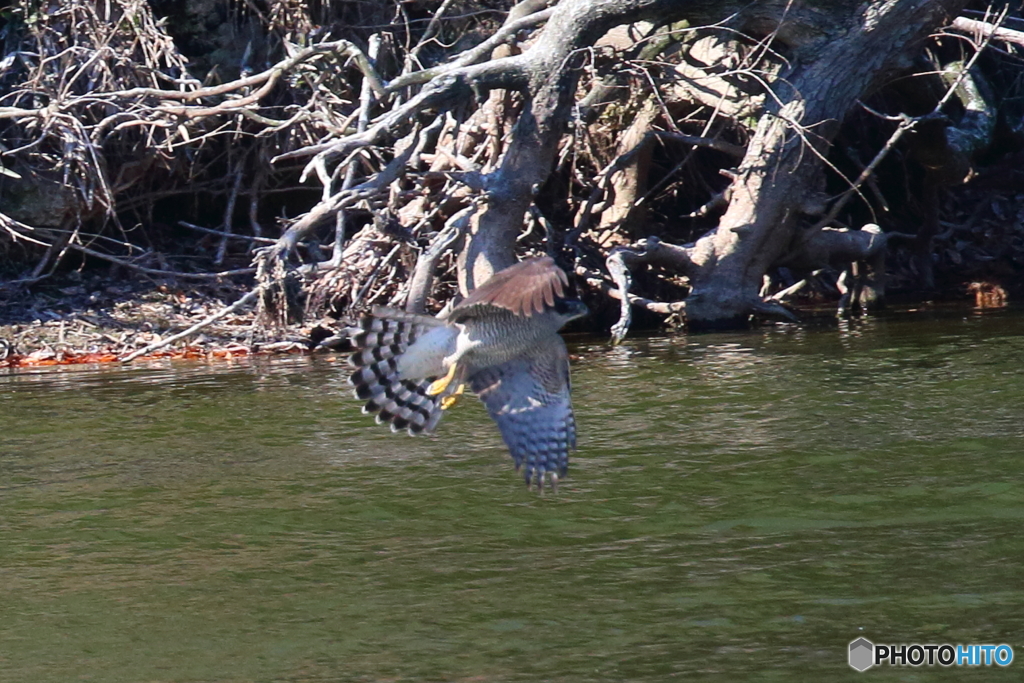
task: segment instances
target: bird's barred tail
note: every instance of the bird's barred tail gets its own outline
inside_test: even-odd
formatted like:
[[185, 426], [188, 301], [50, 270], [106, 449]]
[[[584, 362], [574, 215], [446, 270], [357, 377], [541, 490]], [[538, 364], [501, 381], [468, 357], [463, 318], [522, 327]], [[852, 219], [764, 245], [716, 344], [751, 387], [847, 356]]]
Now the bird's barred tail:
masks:
[[377, 423], [389, 422], [393, 431], [407, 429], [410, 435], [432, 432], [443, 414], [440, 403], [442, 396], [428, 396], [425, 392], [431, 380], [413, 381], [399, 379], [397, 372], [397, 358], [421, 335], [433, 327], [445, 324], [437, 319], [392, 309], [376, 308], [371, 315], [361, 319], [351, 334], [352, 345], [358, 350], [350, 357], [350, 363], [355, 370], [350, 378], [356, 397], [366, 401], [362, 411], [368, 414], [377, 413]]

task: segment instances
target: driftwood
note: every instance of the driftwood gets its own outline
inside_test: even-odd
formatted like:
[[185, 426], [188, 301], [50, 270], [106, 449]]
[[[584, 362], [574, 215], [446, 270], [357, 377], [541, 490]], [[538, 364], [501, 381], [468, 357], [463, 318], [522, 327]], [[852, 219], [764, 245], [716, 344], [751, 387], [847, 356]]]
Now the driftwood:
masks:
[[[258, 112], [259, 106], [281, 85], [282, 80], [319, 62], [348, 58], [363, 71], [363, 79], [370, 88], [382, 88], [366, 56], [349, 40], [324, 41], [293, 52], [265, 70], [221, 84], [204, 86], [193, 78], [168, 74], [187, 74], [187, 65], [144, 1], [120, 0], [98, 5], [62, 0], [29, 25], [38, 27], [26, 32], [23, 51], [10, 55], [7, 61], [22, 66], [20, 82], [18, 69], [7, 68], [8, 89], [0, 104], [4, 150], [18, 170], [5, 170], [2, 190], [9, 196], [31, 192], [33, 185], [48, 181], [62, 199], [45, 213], [28, 214], [44, 223], [35, 226], [16, 215], [0, 214], [0, 225], [13, 242], [47, 247], [45, 255], [29, 277], [9, 284], [26, 285], [46, 277], [68, 251], [110, 262], [149, 276], [191, 279], [213, 279], [255, 273], [254, 268], [236, 268], [214, 273], [200, 273], [143, 266], [136, 262], [158, 255], [130, 240], [121, 226], [132, 191], [142, 205], [158, 200], [165, 190], [147, 190], [146, 173], [173, 166], [179, 149], [196, 160], [221, 137], [238, 133], [246, 120], [269, 134], [300, 126], [317, 116], [330, 121], [337, 115], [310, 102], [283, 121]], [[236, 202], [243, 196], [245, 172], [256, 154], [240, 154], [222, 190], [227, 195], [222, 233], [232, 233]], [[125, 235], [120, 241], [121, 249], [105, 250], [111, 226]], [[219, 267], [225, 262], [228, 236], [222, 238], [212, 262]], [[183, 185], [203, 170], [185, 167]], [[21, 203], [7, 201], [2, 211], [15, 211]], [[256, 197], [258, 181], [250, 179], [250, 197]], [[97, 233], [86, 229], [86, 221], [99, 225]], [[255, 208], [249, 208], [255, 230]], [[52, 233], [71, 235], [58, 240]]]
[[[910, 244], [924, 287], [942, 222], [936, 211], [943, 192], [964, 179], [991, 138], [996, 117], [977, 59], [991, 44], [1016, 45], [1021, 36], [998, 16], [957, 16], [965, 0], [707, 2], [700, 0], [526, 0], [513, 5], [499, 24], [478, 20], [476, 39], [453, 43], [469, 19], [449, 16], [453, 3], [445, 2], [421, 24], [368, 29], [361, 38], [315, 40], [309, 13], [302, 46], [287, 32], [273, 58], [222, 83], [196, 80], [145, 2], [118, 0], [95, 7], [59, 0], [57, 13], [92, 33], [76, 45], [52, 28], [25, 38], [23, 78], [0, 101], [0, 132], [12, 163], [2, 183], [36, 176], [73, 189], [58, 220], [47, 226], [0, 214], [0, 237], [42, 254], [34, 267], [9, 285], [26, 286], [48, 276], [69, 253], [104, 260], [151, 277], [205, 279], [256, 276], [255, 297], [266, 325], [289, 323], [328, 310], [344, 317], [374, 302], [432, 311], [525, 254], [547, 252], [578, 277], [582, 296], [618, 301], [617, 341], [628, 332], [634, 304], [663, 316], [683, 317], [694, 328], [743, 326], [752, 315], [793, 320], [795, 313], [781, 304], [800, 288], [764, 289], [764, 278], [782, 266], [802, 275], [831, 266], [850, 295], [841, 309], [883, 301], [885, 260], [890, 243]], [[200, 189], [217, 197], [210, 225], [182, 222], [207, 237], [209, 274], [165, 267], [159, 249], [136, 238], [126, 226], [148, 224], [155, 201]], [[880, 220], [853, 219], [856, 205], [888, 211], [893, 205], [875, 179], [896, 152], [927, 169], [920, 194], [926, 211], [912, 240]], [[945, 83], [924, 114], [881, 113], [866, 98], [901, 75], [931, 72]], [[856, 171], [840, 170], [829, 153], [845, 116], [866, 116], [890, 136], [879, 148], [848, 151]], [[678, 299], [664, 302], [632, 290], [631, 270], [646, 265], [684, 285]], [[926, 69], [915, 63], [932, 33], [943, 27], [964, 46], [960, 58], [935, 57]], [[260, 211], [268, 197], [294, 195], [303, 186], [313, 198], [284, 217]], [[128, 164], [113, 161], [127, 150], [146, 150]], [[51, 65], [74, 55], [79, 66], [61, 71]], [[155, 188], [157, 171], [182, 185]], [[824, 175], [847, 182], [841, 191], [825, 187]], [[275, 219], [282, 231], [265, 236]]]
[[180, 332], [165, 338], [158, 342], [154, 342], [131, 353], [120, 360], [124, 364], [129, 363], [139, 357], [151, 354], [155, 351], [195, 335], [219, 320], [255, 302], [261, 293], [261, 289], [257, 288], [242, 297], [232, 304], [223, 308], [199, 322]]
[[[432, 149], [432, 157], [449, 159], [449, 166], [430, 169], [463, 187], [461, 196], [485, 197], [471, 218], [459, 251], [459, 282], [463, 292], [515, 259], [516, 241], [539, 191], [557, 165], [581, 73], [579, 51], [618, 25], [646, 20], [651, 27], [685, 18], [692, 22], [729, 18], [737, 30], [782, 19], [770, 2], [737, 9], [725, 3], [715, 11], [699, 3], [673, 3], [637, 0], [562, 0], [556, 3], [524, 3], [494, 35], [513, 37], [512, 27], [539, 27], [522, 50], [488, 59], [486, 49], [470, 50], [452, 61], [418, 72], [403, 72], [382, 87], [392, 95], [414, 84], [423, 86], [380, 114], [365, 130], [277, 157], [281, 160], [311, 156], [304, 173], [324, 182], [324, 200], [291, 230], [306, 229], [334, 214], [349, 189], [334, 190], [330, 179], [361, 150], [380, 147], [401, 134], [406, 136], [405, 149], [415, 147], [414, 161]], [[812, 13], [792, 12], [775, 29], [774, 40], [790, 51], [790, 64], [771, 81], [763, 115], [728, 195], [728, 206], [716, 229], [688, 246], [677, 247], [651, 239], [631, 249], [617, 247], [607, 259], [612, 278], [623, 295], [623, 313], [612, 335], [619, 339], [628, 327], [628, 268], [634, 264], [655, 262], [690, 279], [691, 292], [679, 305], [691, 326], [740, 326], [752, 314], [792, 319], [792, 312], [759, 294], [762, 276], [795, 249], [815, 235], [825, 228], [871, 175], [886, 150], [829, 207], [821, 222], [800, 233], [796, 217], [817, 210], [814, 178], [843, 117], [860, 96], [900, 69], [930, 31], [948, 21], [964, 2], [918, 2], [884, 4], [865, 14], [858, 3], [832, 3], [828, 24]], [[434, 138], [404, 132], [410, 122], [438, 112], [435, 122], [468, 98], [482, 98], [510, 91], [518, 93], [522, 102], [498, 152], [481, 154], [480, 139], [475, 160], [456, 149], [439, 149]], [[646, 138], [635, 138], [598, 174], [589, 197], [582, 204], [567, 239], [571, 243], [589, 232], [591, 218], [615, 203], [611, 179], [645, 148]], [[737, 156], [741, 149], [731, 143], [672, 131], [656, 133], [661, 138], [707, 145]], [[380, 176], [390, 181], [392, 196], [416, 164], [391, 162]], [[928, 117], [916, 117], [901, 124], [887, 149]], [[635, 190], [622, 211], [609, 222], [622, 224], [636, 198]], [[290, 253], [287, 235], [270, 257], [279, 258]], [[463, 208], [467, 205], [449, 190], [441, 201]], [[598, 233], [598, 245], [614, 246], [599, 235], [610, 232], [607, 221]], [[413, 307], [423, 301], [420, 285]]]

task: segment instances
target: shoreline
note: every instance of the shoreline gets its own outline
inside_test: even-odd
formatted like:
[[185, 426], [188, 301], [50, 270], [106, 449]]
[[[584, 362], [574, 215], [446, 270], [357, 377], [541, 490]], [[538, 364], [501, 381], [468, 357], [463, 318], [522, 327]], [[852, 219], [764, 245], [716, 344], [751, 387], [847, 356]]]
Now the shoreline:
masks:
[[[156, 360], [229, 360], [234, 358], [309, 353], [324, 343], [331, 350], [346, 350], [330, 340], [339, 322], [326, 320], [289, 325], [275, 330], [258, 329], [250, 285], [228, 281], [183, 285], [175, 282], [131, 279], [111, 280], [96, 274], [71, 273], [41, 286], [0, 299], [0, 368], [24, 368]], [[893, 296], [889, 313], [900, 309], [937, 311], [950, 307], [978, 312], [1012, 308], [1005, 291], [997, 287], [999, 296], [994, 298], [988, 290], [969, 291], [968, 296], [922, 301], [911, 298], [912, 303]], [[804, 323], [814, 319], [835, 319], [832, 306], [800, 308]], [[225, 314], [186, 338], [169, 340], [218, 313]], [[132, 355], [153, 345], [161, 345], [142, 355]], [[973, 308], [969, 297], [973, 293]]]
[[[144, 283], [127, 280], [114, 283], [79, 277], [77, 282], [51, 285], [19, 296], [0, 305], [0, 368], [11, 368], [122, 362], [132, 354], [154, 344], [158, 344], [232, 305], [249, 292], [249, 287], [228, 282], [186, 288], [170, 282]], [[270, 355], [305, 352], [311, 349], [310, 326], [290, 326], [273, 333], [256, 331], [254, 306], [250, 305], [244, 310], [234, 311], [186, 338], [139, 356], [136, 360], [171, 359], [228, 359], [245, 356]]]

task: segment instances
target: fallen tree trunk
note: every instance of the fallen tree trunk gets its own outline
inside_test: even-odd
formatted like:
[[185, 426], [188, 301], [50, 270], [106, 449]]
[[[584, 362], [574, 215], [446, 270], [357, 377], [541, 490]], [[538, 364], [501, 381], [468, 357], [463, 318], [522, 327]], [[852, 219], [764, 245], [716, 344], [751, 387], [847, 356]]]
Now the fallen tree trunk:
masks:
[[[312, 166], [375, 143], [430, 107], [449, 108], [465, 94], [503, 89], [518, 93], [523, 100], [513, 129], [491, 170], [480, 172], [464, 162], [454, 177], [484, 199], [470, 220], [459, 255], [459, 283], [463, 293], [515, 260], [516, 237], [522, 232], [525, 215], [551, 173], [570, 122], [581, 71], [580, 51], [617, 25], [643, 20], [657, 26], [685, 18], [694, 23], [728, 20], [733, 29], [758, 38], [785, 57], [788, 67], [773, 81], [764, 111], [732, 185], [728, 207], [717, 228], [691, 245], [674, 248], [669, 258], [677, 271], [689, 277], [691, 290], [685, 301], [685, 316], [690, 327], [743, 327], [752, 313], [788, 316], [784, 308], [759, 296], [761, 280], [770, 267], [797, 246], [800, 214], [814, 212], [807, 206], [820, 202], [822, 161], [843, 117], [860, 96], [910, 64], [907, 58], [932, 29], [950, 19], [966, 0], [894, 0], [869, 4], [848, 0], [796, 3], [763, 2], [744, 5], [660, 0], [562, 0], [556, 3], [522, 3], [506, 22], [506, 27], [542, 13], [546, 23], [523, 52], [486, 61], [481, 51], [434, 69], [430, 83], [419, 93], [381, 117], [367, 131], [319, 148]], [[650, 249], [641, 244], [629, 261], [659, 260], [665, 266], [668, 243]], [[420, 80], [414, 72], [385, 85], [388, 92]]]
[[[515, 91], [523, 98], [519, 115], [493, 170], [484, 172], [464, 163], [449, 176], [486, 198], [471, 221], [459, 255], [459, 282], [463, 293], [515, 260], [515, 242], [523, 227], [525, 214], [552, 170], [568, 128], [581, 71], [583, 51], [611, 29], [622, 24], [644, 21], [660, 27], [683, 17], [693, 24], [729, 21], [737, 30], [760, 34], [774, 30], [780, 35], [801, 36], [800, 41], [823, 32], [812, 23], [823, 19], [821, 13], [811, 6], [796, 6], [783, 2], [737, 3], [702, 0], [562, 0], [558, 2], [521, 2], [511, 13], [497, 35], [514, 35], [513, 28], [547, 22], [523, 53], [486, 60], [486, 51], [475, 47], [449, 63], [419, 72], [405, 73], [383, 87], [389, 94], [425, 81], [424, 88], [378, 118], [368, 129], [332, 142], [282, 155], [279, 160], [315, 154], [306, 171], [328, 181], [324, 200], [293, 226], [278, 248], [266, 252], [273, 258], [285, 258], [307, 231], [337, 211], [344, 201], [342, 193], [329, 191], [330, 179], [339, 175], [326, 167], [329, 162], [398, 135], [403, 127], [432, 109], [447, 110], [465, 102], [469, 95], [479, 96], [495, 90]], [[462, 157], [455, 150], [446, 153], [454, 160]], [[499, 41], [488, 40], [482, 45], [496, 45]], [[265, 266], [263, 272], [278, 272]]]
[[[372, 303], [436, 311], [517, 258], [547, 252], [576, 275], [589, 304], [618, 301], [701, 328], [745, 326], [752, 315], [791, 316], [761, 280], [776, 267], [855, 271], [849, 262], [870, 262], [879, 276], [890, 235], [917, 232], [911, 257], [898, 252], [889, 264], [909, 264], [889, 282], [928, 282], [931, 264], [958, 257], [973, 218], [940, 234], [939, 199], [981, 158], [988, 162], [1000, 103], [1020, 96], [1004, 73], [976, 62], [989, 40], [1019, 42], [1020, 34], [994, 22], [958, 21], [922, 58], [923, 39], [967, 3], [963, 0], [726, 0], [526, 0], [511, 7], [503, 22], [454, 13], [455, 3], [383, 2], [420, 15], [406, 24], [351, 24], [352, 40], [333, 40], [294, 50], [288, 33], [261, 59], [269, 68], [250, 76], [243, 56], [238, 80], [205, 86], [188, 72], [146, 5], [119, 0], [91, 20], [96, 46], [87, 64], [104, 64], [111, 75], [136, 52], [131, 26], [148, 25], [145, 43], [171, 52], [139, 71], [96, 88], [84, 68], [63, 71], [51, 57], [76, 44], [79, 24], [53, 18], [44, 30], [23, 26], [25, 68], [4, 72], [10, 93], [0, 109], [0, 135], [7, 149], [0, 187], [42, 162], [81, 180], [77, 190], [125, 239], [79, 232], [83, 218], [53, 224], [61, 237], [51, 239], [20, 219], [0, 216], [0, 238], [46, 252], [35, 268], [13, 283], [19, 287], [48, 276], [65, 253], [77, 253], [155, 276], [209, 278], [253, 272], [244, 266], [257, 240], [244, 237], [246, 216], [256, 237], [279, 216], [283, 235], [257, 256], [257, 279], [266, 320], [295, 321], [312, 313], [351, 316]], [[123, 189], [159, 160], [173, 179], [194, 166], [197, 149], [205, 154], [193, 192], [216, 190], [205, 217], [179, 223], [213, 222], [220, 241], [210, 260], [235, 265], [216, 274], [173, 271], [147, 236], [124, 228], [147, 219], [158, 192], [124, 210]], [[824, 162], [843, 117], [870, 133], [898, 129], [869, 165], [858, 162], [878, 150], [878, 135], [843, 135], [843, 152]], [[120, 21], [122, 52], [108, 54], [101, 39], [108, 18], [141, 9], [140, 21]], [[900, 135], [913, 131], [897, 150], [917, 174], [874, 175]], [[118, 147], [143, 151], [138, 167], [118, 162]], [[70, 135], [84, 152], [56, 154], [62, 136]], [[89, 6], [61, 0], [62, 16], [80, 16]], [[320, 184], [322, 192], [295, 193], [300, 180]], [[980, 235], [974, 261], [992, 257]], [[863, 98], [886, 82], [893, 84], [868, 103]], [[861, 199], [840, 216], [839, 211], [852, 195]], [[198, 244], [193, 256], [206, 259], [206, 245]], [[921, 83], [912, 102], [907, 82]], [[643, 293], [628, 291], [633, 274]], [[306, 18], [329, 25], [327, 13]], [[616, 336], [629, 328], [624, 314]], [[649, 263], [653, 273], [632, 273]], [[881, 276], [871, 286], [883, 295]]]
[[691, 328], [743, 327], [752, 313], [785, 315], [777, 306], [758, 295], [765, 272], [793, 247], [805, 199], [818, 191], [823, 158], [845, 114], [861, 96], [906, 65], [906, 58], [924, 37], [967, 3], [960, 0], [907, 0], [876, 3], [838, 2], [828, 4], [833, 13], [831, 25], [822, 24], [823, 34], [804, 44], [787, 46], [793, 50], [792, 68], [776, 82], [774, 97], [766, 109], [732, 186], [731, 201], [716, 230], [696, 241], [676, 263], [690, 278], [692, 289], [686, 300], [686, 319]]

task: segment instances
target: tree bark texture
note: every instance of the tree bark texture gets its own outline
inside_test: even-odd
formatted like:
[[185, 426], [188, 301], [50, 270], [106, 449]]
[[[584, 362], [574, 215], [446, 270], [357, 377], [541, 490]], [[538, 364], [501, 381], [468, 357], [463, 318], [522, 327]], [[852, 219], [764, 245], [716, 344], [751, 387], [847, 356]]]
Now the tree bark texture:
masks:
[[742, 326], [751, 313], [773, 311], [757, 294], [765, 271], [792, 247], [803, 197], [813, 187], [824, 157], [844, 115], [863, 94], [906, 65], [903, 61], [930, 31], [954, 15], [966, 0], [891, 0], [867, 3], [851, 0], [832, 0], [815, 2], [739, 4], [658, 0], [561, 0], [533, 47], [515, 58], [525, 78], [526, 105], [498, 169], [487, 180], [488, 203], [474, 222], [460, 259], [460, 282], [465, 292], [514, 260], [514, 242], [535, 192], [549, 175], [568, 122], [578, 77], [572, 55], [618, 24], [645, 19], [660, 24], [686, 17], [692, 24], [730, 19], [730, 24], [753, 35], [774, 34], [776, 43], [788, 51], [791, 68], [775, 81], [774, 88], [732, 188], [730, 204], [718, 227], [690, 248], [687, 271], [693, 288], [686, 302], [686, 318], [693, 327]]
[[[487, 180], [488, 205], [475, 220], [460, 258], [460, 284], [465, 292], [497, 271], [513, 263], [515, 239], [522, 227], [524, 215], [537, 190], [550, 174], [560, 143], [569, 123], [579, 72], [574, 53], [592, 44], [615, 26], [643, 20], [664, 24], [685, 17], [691, 24], [719, 22], [731, 16], [743, 17], [748, 24], [761, 24], [785, 13], [786, 2], [745, 3], [696, 0], [561, 0], [532, 48], [520, 55], [509, 59], [509, 65], [525, 75], [522, 91], [527, 101], [499, 167]], [[791, 10], [791, 16], [803, 15], [802, 10]]]
[[[517, 6], [494, 36], [445, 64], [401, 75], [383, 86], [385, 94], [422, 85], [360, 133], [277, 157], [281, 159], [315, 153], [305, 172], [328, 178], [327, 163], [398, 134], [426, 112], [444, 112], [470, 103], [470, 120], [487, 119], [486, 108], [519, 109], [507, 138], [492, 133], [486, 162], [474, 167], [461, 162], [433, 172], [459, 181], [469, 192], [458, 196], [459, 204], [475, 195], [477, 207], [468, 221], [458, 259], [458, 283], [463, 295], [516, 260], [516, 241], [524, 226], [524, 218], [553, 169], [570, 126], [587, 50], [617, 25], [642, 22], [662, 27], [684, 19], [691, 26], [719, 24], [778, 54], [758, 76], [764, 86], [764, 111], [727, 195], [730, 202], [716, 229], [689, 246], [649, 243], [620, 261], [625, 264], [656, 261], [689, 277], [691, 291], [685, 302], [686, 320], [691, 327], [744, 326], [752, 313], [789, 315], [782, 307], [759, 297], [763, 275], [788, 252], [800, 250], [799, 214], [813, 212], [814, 196], [821, 186], [823, 160], [844, 116], [861, 96], [910, 64], [910, 56], [932, 29], [951, 18], [967, 0], [767, 0], [756, 2], [697, 0], [531, 0]], [[372, 181], [329, 197], [290, 230], [293, 244], [309, 226], [358, 198], [355, 189], [379, 190], [405, 163], [397, 157]], [[512, 40], [521, 26], [534, 27], [546, 21], [519, 53], [497, 52], [499, 35]], [[410, 145], [425, 146], [427, 128], [411, 133]], [[468, 127], [501, 130], [504, 125]]]
[[815, 187], [814, 177], [821, 172], [822, 159], [845, 114], [862, 95], [901, 68], [903, 59], [930, 31], [953, 16], [966, 3], [962, 0], [889, 0], [885, 2], [827, 2], [832, 22], [831, 31], [796, 48], [793, 68], [777, 81], [775, 96], [768, 105], [733, 184], [732, 200], [716, 231], [698, 240], [692, 250], [691, 290], [685, 310], [689, 324], [700, 327], [730, 327], [744, 324], [748, 315], [763, 306], [758, 293], [764, 272], [789, 249], [796, 237], [796, 217], [805, 194]]

